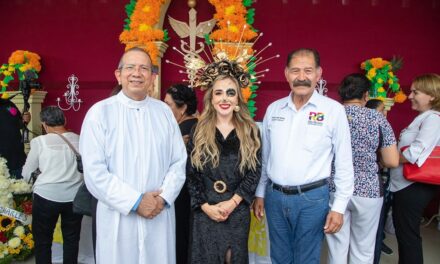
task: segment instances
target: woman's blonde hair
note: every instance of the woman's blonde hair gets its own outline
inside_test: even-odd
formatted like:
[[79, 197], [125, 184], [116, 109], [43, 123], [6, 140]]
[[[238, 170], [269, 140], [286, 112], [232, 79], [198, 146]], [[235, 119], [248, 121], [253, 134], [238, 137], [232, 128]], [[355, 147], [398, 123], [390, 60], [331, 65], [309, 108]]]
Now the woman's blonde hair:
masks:
[[219, 75], [204, 94], [204, 109], [200, 117], [194, 133], [194, 148], [191, 154], [191, 164], [201, 171], [205, 165], [211, 163], [213, 167], [218, 167], [219, 163], [219, 150], [216, 143], [216, 125], [217, 113], [212, 104], [213, 90], [212, 88], [217, 81], [228, 79], [232, 80], [236, 84], [237, 90], [239, 111], [233, 113], [233, 123], [236, 130], [237, 136], [240, 142], [239, 154], [240, 160], [239, 167], [241, 174], [247, 169], [255, 170], [259, 162], [257, 153], [261, 146], [258, 128], [250, 115], [250, 113], [243, 99], [237, 80], [231, 76], [225, 75]]
[[412, 85], [418, 90], [433, 97], [434, 97], [434, 99], [431, 103], [432, 109], [437, 110], [435, 111], [440, 111], [440, 75], [433, 73], [429, 73], [431, 74], [426, 74], [420, 75], [414, 78]]

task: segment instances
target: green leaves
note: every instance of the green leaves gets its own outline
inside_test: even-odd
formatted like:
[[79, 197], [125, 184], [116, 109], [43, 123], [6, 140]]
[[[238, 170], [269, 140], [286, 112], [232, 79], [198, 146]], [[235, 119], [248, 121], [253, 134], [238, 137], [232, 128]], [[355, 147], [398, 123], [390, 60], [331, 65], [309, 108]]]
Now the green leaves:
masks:
[[254, 23], [255, 9], [256, 8], [251, 8], [249, 9], [248, 10], [246, 16], [246, 20], [247, 24], [252, 25]]
[[130, 0], [130, 2], [125, 6], [125, 10], [128, 18], [124, 19], [125, 24], [124, 25], [124, 30], [129, 30], [130, 28], [131, 21], [131, 17], [134, 11], [137, 0]]
[[250, 7], [252, 4], [252, 0], [243, 0], [243, 2], [242, 2], [245, 7]]
[[166, 29], [163, 30], [164, 34], [164, 38], [163, 41], [165, 42], [169, 40], [170, 39], [168, 30]]

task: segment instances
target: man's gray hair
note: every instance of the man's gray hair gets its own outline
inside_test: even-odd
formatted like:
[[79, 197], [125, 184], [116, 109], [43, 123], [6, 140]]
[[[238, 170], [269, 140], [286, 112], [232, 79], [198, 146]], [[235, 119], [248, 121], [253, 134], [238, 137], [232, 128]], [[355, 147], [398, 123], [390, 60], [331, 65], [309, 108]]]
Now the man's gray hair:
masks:
[[137, 51], [142, 52], [147, 55], [149, 59], [151, 64], [152, 64], [151, 56], [150, 56], [148, 52], [143, 49], [139, 47], [135, 47], [131, 48], [125, 51], [123, 55], [122, 55], [118, 64], [118, 68], [117, 69], [121, 70], [123, 66], [123, 59], [126, 53], [127, 54], [129, 52], [133, 51]]

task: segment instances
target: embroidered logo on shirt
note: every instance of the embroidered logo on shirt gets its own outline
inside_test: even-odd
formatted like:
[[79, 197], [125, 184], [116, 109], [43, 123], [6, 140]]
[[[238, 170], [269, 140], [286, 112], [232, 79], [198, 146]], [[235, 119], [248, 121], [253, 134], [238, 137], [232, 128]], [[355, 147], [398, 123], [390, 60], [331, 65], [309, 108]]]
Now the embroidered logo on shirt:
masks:
[[320, 112], [311, 112], [309, 113], [308, 124], [310, 125], [321, 126], [323, 125], [324, 117], [324, 113]]
[[284, 121], [285, 119], [285, 117], [273, 116], [272, 119], [272, 121]]

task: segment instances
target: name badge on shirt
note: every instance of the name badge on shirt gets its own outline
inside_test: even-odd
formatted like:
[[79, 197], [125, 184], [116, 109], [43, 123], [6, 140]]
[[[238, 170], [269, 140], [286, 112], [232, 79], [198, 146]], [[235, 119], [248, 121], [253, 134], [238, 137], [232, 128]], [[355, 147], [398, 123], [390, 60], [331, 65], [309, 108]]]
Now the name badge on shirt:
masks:
[[322, 126], [324, 122], [325, 116], [323, 112], [309, 112], [308, 124], [311, 125], [318, 126]]
[[273, 116], [272, 119], [272, 121], [284, 121], [285, 119], [285, 117], [275, 116]]

